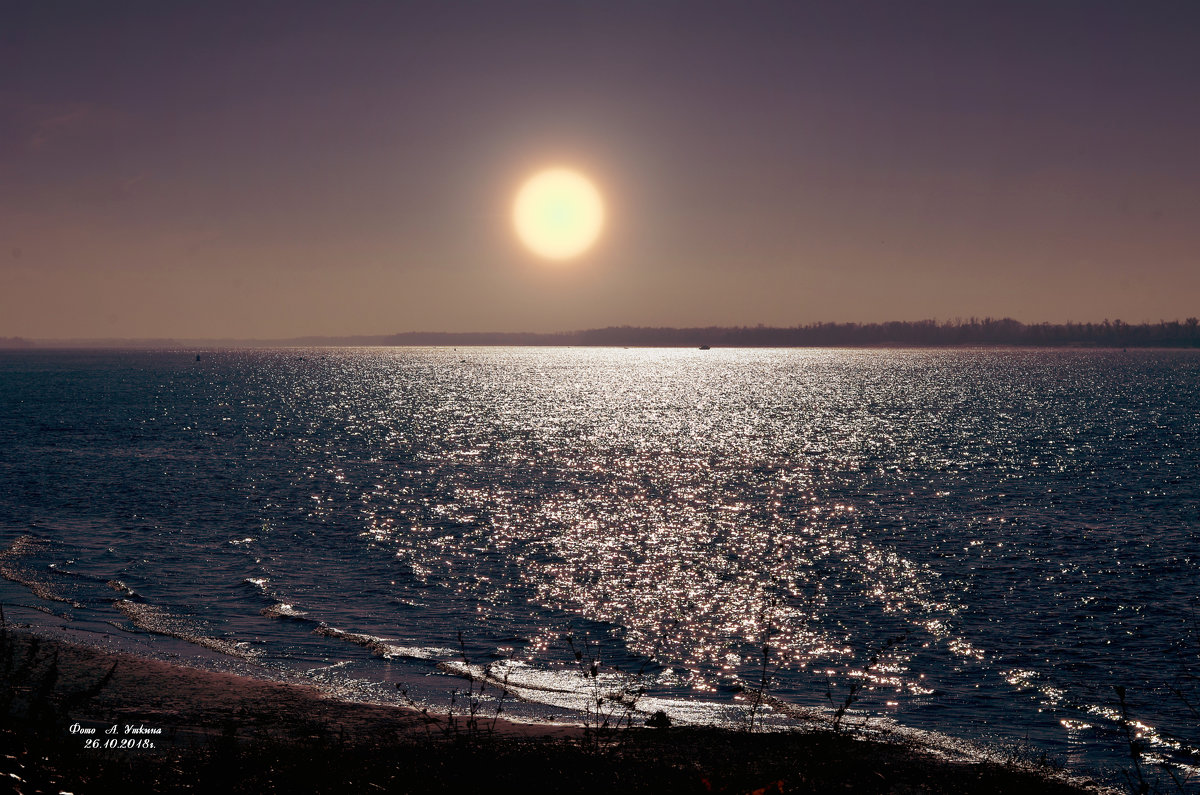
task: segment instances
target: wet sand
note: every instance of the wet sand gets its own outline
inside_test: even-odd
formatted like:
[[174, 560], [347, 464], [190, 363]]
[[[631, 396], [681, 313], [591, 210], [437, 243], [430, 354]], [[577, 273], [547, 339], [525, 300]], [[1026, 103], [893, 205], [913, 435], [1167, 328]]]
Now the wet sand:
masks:
[[[1100, 788], [1011, 764], [983, 764], [941, 759], [913, 745], [858, 739], [831, 733], [767, 734], [673, 727], [599, 734], [577, 727], [515, 723], [487, 716], [476, 726], [407, 708], [337, 701], [308, 686], [275, 683], [192, 668], [11, 632], [4, 651], [9, 660], [0, 730], [0, 777], [20, 792], [107, 792], [119, 781], [122, 792], [409, 792], [501, 790], [516, 786], [532, 792], [832, 792], [1098, 792]], [[112, 677], [89, 698], [77, 698], [101, 682], [115, 662]]]

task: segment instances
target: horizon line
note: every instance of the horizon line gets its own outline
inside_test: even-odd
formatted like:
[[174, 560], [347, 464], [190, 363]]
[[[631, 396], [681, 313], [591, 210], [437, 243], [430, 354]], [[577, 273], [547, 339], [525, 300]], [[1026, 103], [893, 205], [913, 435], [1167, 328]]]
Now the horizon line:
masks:
[[684, 347], [697, 344], [720, 344], [726, 347], [808, 347], [911, 343], [922, 346], [980, 344], [1051, 345], [1055, 344], [1166, 345], [1171, 347], [1200, 345], [1197, 317], [1132, 324], [1120, 320], [1047, 322], [1027, 324], [1012, 318], [972, 318], [941, 321], [931, 318], [913, 321], [818, 321], [790, 326], [639, 326], [625, 325], [551, 332], [511, 331], [413, 331], [376, 334], [312, 334], [283, 337], [182, 337], [178, 336], [29, 338], [18, 336], [0, 337], [0, 348], [203, 346], [230, 347], [345, 347], [469, 345], [495, 346], [628, 345], [651, 347]]

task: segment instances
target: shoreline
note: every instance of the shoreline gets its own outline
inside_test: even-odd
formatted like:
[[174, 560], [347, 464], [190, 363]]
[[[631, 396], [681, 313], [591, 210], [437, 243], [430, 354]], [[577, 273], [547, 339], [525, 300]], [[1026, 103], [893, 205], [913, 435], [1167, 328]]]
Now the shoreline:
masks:
[[[565, 788], [583, 792], [748, 792], [760, 789], [783, 792], [820, 792], [845, 788], [865, 792], [1109, 792], [1103, 785], [1025, 763], [949, 760], [918, 744], [828, 732], [768, 733], [681, 727], [596, 732], [570, 725], [517, 723], [487, 714], [472, 727], [463, 715], [455, 721], [406, 707], [341, 701], [307, 685], [276, 682], [189, 667], [44, 637], [8, 626], [3, 650], [11, 677], [4, 690], [18, 693], [1, 713], [4, 767], [0, 771], [47, 791], [101, 792], [114, 775], [136, 783], [125, 791], [337, 792], [342, 781], [385, 791], [418, 792], [455, 788], [471, 791], [505, 782], [533, 790]], [[39, 692], [49, 708], [35, 709]]]
[[[83, 691], [96, 684], [115, 663], [114, 674], [90, 701], [81, 720], [93, 722], [113, 716], [123, 723], [156, 723], [168, 734], [188, 734], [202, 737], [227, 731], [230, 716], [245, 712], [253, 714], [257, 725], [270, 725], [284, 734], [299, 736], [316, 725], [354, 739], [357, 735], [373, 736], [383, 729], [401, 734], [422, 733], [445, 722], [445, 717], [404, 706], [348, 700], [306, 682], [276, 680], [245, 673], [210, 669], [182, 661], [170, 661], [42, 633], [32, 627], [19, 626], [7, 625], [8, 640], [15, 645], [18, 658], [26, 654], [32, 641], [37, 643], [42, 660], [56, 659], [57, 668], [56, 687], [65, 691]], [[497, 718], [494, 722], [494, 733], [522, 737], [569, 737], [583, 730], [570, 724], [521, 722]]]

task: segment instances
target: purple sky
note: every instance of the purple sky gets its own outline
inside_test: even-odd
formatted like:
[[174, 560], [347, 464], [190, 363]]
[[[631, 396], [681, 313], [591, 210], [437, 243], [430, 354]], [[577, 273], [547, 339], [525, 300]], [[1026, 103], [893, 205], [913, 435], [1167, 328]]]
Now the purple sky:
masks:
[[[272, 337], [412, 331], [552, 331], [612, 325], [737, 325], [998, 316], [1028, 321], [1175, 319], [1200, 314], [1200, 4], [1188, 2], [693, 2], [594, 0], [547, 2], [242, 3], [0, 2], [0, 337]], [[564, 163], [590, 173], [606, 197], [611, 219], [599, 246], [570, 265], [547, 266], [520, 247], [509, 225], [510, 201], [522, 178], [541, 166]]]

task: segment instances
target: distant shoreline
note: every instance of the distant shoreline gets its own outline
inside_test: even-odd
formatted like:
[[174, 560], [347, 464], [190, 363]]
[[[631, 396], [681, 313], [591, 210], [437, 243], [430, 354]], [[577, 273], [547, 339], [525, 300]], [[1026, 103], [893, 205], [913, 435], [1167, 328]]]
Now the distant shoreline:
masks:
[[518, 332], [406, 332], [386, 335], [306, 336], [271, 339], [235, 338], [106, 338], [34, 339], [0, 336], [0, 349], [128, 348], [132, 349], [195, 348], [524, 346], [635, 347], [655, 348], [676, 347], [772, 348], [777, 347], [815, 348], [1058, 347], [1089, 348], [1200, 348], [1200, 321], [1195, 316], [1185, 319], [1133, 325], [1117, 320], [1097, 323], [1025, 324], [1010, 318], [939, 322], [933, 320], [874, 323], [818, 323], [788, 327], [693, 327], [689, 328], [621, 326], [552, 333]]

